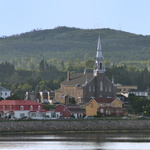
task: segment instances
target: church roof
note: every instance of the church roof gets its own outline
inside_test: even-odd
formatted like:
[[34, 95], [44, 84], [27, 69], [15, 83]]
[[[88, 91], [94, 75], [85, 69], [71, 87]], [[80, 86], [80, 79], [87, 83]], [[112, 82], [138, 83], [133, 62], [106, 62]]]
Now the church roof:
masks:
[[68, 81], [67, 79], [65, 80], [61, 83], [62, 85], [75, 86], [81, 87], [82, 85], [89, 82], [93, 79], [94, 79], [93, 73], [84, 73], [86, 74], [82, 73], [75, 73], [70, 76], [70, 80]]

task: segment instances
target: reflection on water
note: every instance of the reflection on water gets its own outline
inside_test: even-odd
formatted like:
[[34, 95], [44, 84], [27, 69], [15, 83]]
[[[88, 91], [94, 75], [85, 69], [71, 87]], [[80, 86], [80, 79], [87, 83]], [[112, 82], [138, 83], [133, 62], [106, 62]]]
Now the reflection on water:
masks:
[[23, 136], [17, 135], [19, 136], [0, 136], [0, 149], [3, 150], [54, 150], [150, 150], [150, 134], [143, 133], [143, 134], [139, 133], [133, 134], [120, 133], [122, 134], [116, 133], [99, 133], [95, 134], [74, 134], [54, 135], [39, 135]]

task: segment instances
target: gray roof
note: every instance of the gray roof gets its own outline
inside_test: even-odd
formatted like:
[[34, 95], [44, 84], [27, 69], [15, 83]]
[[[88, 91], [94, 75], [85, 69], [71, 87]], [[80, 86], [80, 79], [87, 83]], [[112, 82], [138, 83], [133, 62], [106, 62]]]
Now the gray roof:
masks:
[[1, 86], [0, 87], [0, 91], [3, 92], [11, 92], [11, 91]]
[[84, 73], [86, 74], [82, 73], [75, 73], [70, 76], [70, 80], [68, 82], [67, 79], [62, 82], [61, 85], [72, 86], [78, 86], [79, 87], [85, 84], [86, 83], [90, 82], [91, 80], [95, 78], [93, 75], [93, 73]]

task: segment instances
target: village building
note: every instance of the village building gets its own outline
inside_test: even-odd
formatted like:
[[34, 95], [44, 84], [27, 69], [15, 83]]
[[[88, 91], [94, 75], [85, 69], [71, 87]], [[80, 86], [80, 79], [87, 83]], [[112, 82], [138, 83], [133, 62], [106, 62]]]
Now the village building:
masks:
[[60, 112], [60, 116], [65, 117], [63, 118], [68, 118], [72, 117], [77, 118], [82, 118], [85, 114], [85, 110], [81, 109], [78, 105], [68, 105], [60, 104], [55, 107], [55, 112]]
[[123, 113], [122, 102], [120, 100], [113, 98], [94, 98], [90, 100], [89, 103], [86, 104], [86, 115], [89, 116], [94, 116], [100, 114], [98, 115], [105, 116], [119, 116], [123, 115]]
[[116, 84], [115, 87], [116, 85], [116, 90], [117, 94], [122, 94], [126, 95], [130, 90], [137, 90], [138, 89], [137, 85], [128, 85]]
[[144, 97], [148, 97], [148, 91], [147, 90], [143, 91], [143, 90], [134, 89], [129, 91], [128, 92], [128, 97], [130, 93], [131, 94], [134, 94], [135, 96]]
[[42, 104], [36, 102], [31, 100], [4, 100], [0, 101], [0, 116], [3, 118], [25, 118], [23, 117], [32, 118], [41, 117], [41, 118], [45, 116], [46, 114], [46, 110], [44, 110]]
[[25, 96], [25, 100], [31, 100], [42, 103], [52, 103], [52, 102], [54, 98], [54, 92], [52, 91], [48, 91], [44, 90], [46, 91], [41, 92], [43, 91], [37, 92], [33, 92], [35, 91], [30, 92], [26, 92]]
[[11, 96], [11, 91], [1, 86], [0, 87], [0, 98], [6, 99], [7, 98]]
[[60, 89], [56, 90], [55, 93], [55, 101], [67, 104], [68, 102], [69, 104], [69, 99], [70, 99], [74, 98], [77, 103], [78, 104], [82, 103], [86, 103], [90, 101], [90, 99], [94, 97], [99, 98], [97, 97], [104, 98], [115, 98], [116, 96], [116, 88], [112, 82], [106, 77], [105, 71], [104, 58], [102, 54], [100, 35], [98, 38], [97, 50], [95, 62], [95, 66], [93, 72], [94, 73], [87, 73], [85, 69], [84, 73], [75, 73], [71, 75], [70, 76], [70, 72], [67, 73], [67, 79], [62, 82], [61, 85]]

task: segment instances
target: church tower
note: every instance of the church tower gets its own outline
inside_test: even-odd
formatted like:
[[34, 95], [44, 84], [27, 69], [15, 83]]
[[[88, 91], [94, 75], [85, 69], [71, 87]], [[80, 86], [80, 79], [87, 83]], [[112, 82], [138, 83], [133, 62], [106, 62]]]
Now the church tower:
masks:
[[101, 43], [100, 36], [99, 34], [97, 46], [97, 50], [95, 62], [94, 75], [95, 76], [97, 76], [98, 73], [104, 73], [105, 71], [104, 58], [102, 54]]

